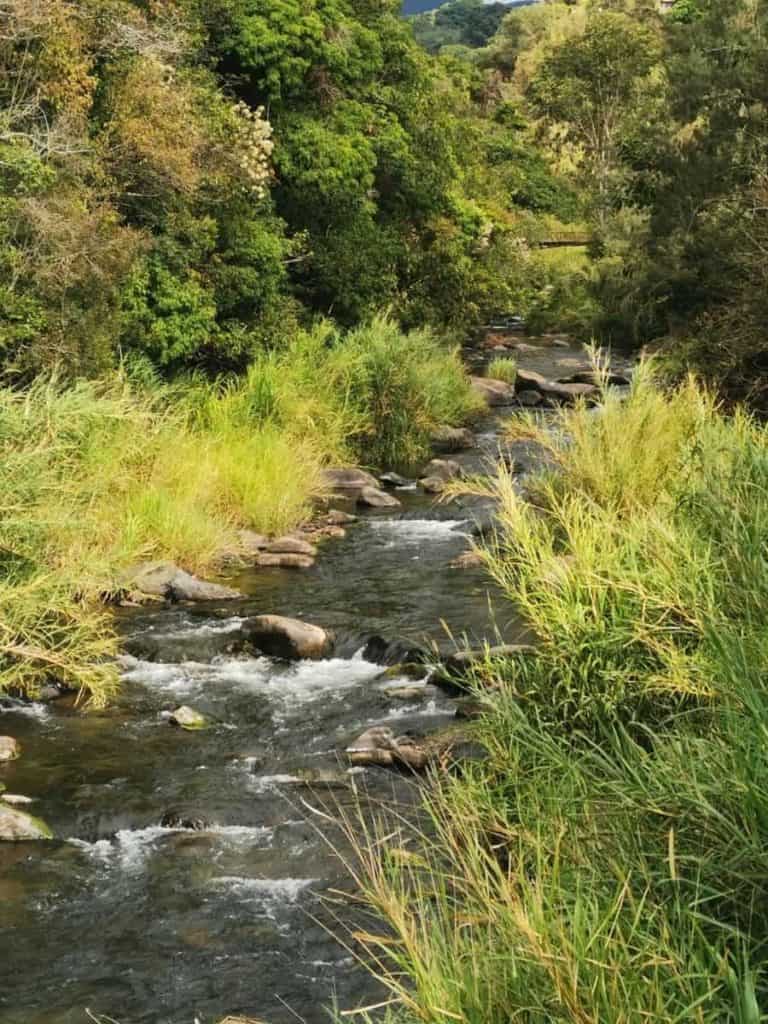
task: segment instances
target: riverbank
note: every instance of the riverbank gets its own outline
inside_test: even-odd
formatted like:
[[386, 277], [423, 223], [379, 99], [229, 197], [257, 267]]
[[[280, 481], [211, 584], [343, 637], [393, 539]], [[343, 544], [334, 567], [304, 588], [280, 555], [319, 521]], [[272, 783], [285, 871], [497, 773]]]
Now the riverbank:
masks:
[[475, 732], [488, 757], [454, 777], [437, 777], [425, 797], [428, 825], [416, 831], [399, 817], [361, 841], [357, 876], [369, 905], [392, 931], [356, 936], [376, 976], [387, 986], [397, 1020], [502, 1024], [518, 1013], [533, 1021], [623, 1022], [637, 1020], [757, 1023], [767, 996], [761, 965], [765, 962], [768, 793], [765, 756], [768, 580], [764, 549], [768, 528], [768, 434], [742, 413], [728, 419], [693, 381], [670, 394], [657, 388], [647, 366], [638, 373], [627, 401], [609, 392], [597, 414], [580, 407], [547, 424], [515, 425], [515, 436], [532, 438], [549, 451], [551, 468], [521, 494], [503, 465], [495, 482], [476, 482], [474, 489], [500, 501], [500, 535], [483, 553], [490, 575], [526, 619], [537, 639], [537, 657], [490, 659], [474, 673], [474, 698], [485, 710]]
[[322, 474], [327, 465], [374, 464], [390, 468], [408, 466], [429, 453], [430, 438], [439, 427], [460, 424], [481, 407], [458, 356], [425, 330], [403, 334], [391, 321], [381, 318], [341, 337], [329, 324], [295, 336], [277, 352], [264, 354], [241, 379], [217, 386], [193, 378], [173, 386], [126, 375], [64, 387], [51, 380], [35, 384], [26, 392], [0, 390], [0, 470], [5, 498], [0, 537], [5, 572], [0, 587], [0, 689], [35, 695], [49, 681], [75, 689], [96, 705], [103, 705], [115, 693], [117, 640], [113, 616], [104, 605], [130, 591], [132, 570], [149, 560], [167, 560], [194, 574], [218, 568], [222, 552], [243, 553], [242, 530], [277, 538], [310, 519], [316, 500], [330, 489]]

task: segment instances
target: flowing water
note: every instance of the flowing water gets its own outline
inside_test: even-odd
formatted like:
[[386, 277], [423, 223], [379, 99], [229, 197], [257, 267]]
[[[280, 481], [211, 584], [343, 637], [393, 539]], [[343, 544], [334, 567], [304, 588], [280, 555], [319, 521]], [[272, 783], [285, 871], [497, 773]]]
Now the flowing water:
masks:
[[[315, 567], [309, 571], [262, 570], [244, 573], [234, 581], [246, 599], [217, 606], [167, 607], [121, 615], [125, 644], [122, 695], [108, 710], [83, 715], [67, 703], [0, 706], [0, 734], [14, 734], [23, 743], [23, 757], [0, 769], [7, 790], [36, 798], [31, 808], [47, 820], [58, 839], [48, 844], [0, 844], [0, 1024], [76, 1024], [102, 1013], [124, 1024], [212, 1024], [228, 1013], [243, 1013], [277, 1024], [300, 1019], [312, 1024], [328, 1020], [327, 1006], [354, 1007], [380, 998], [381, 992], [344, 946], [345, 929], [354, 926], [353, 911], [330, 901], [328, 891], [347, 884], [344, 870], [330, 847], [344, 840], [330, 820], [337, 808], [383, 799], [414, 801], [416, 784], [384, 769], [347, 770], [338, 752], [369, 725], [386, 724], [401, 732], [429, 733], [451, 721], [456, 706], [431, 685], [407, 701], [391, 695], [392, 687], [414, 684], [365, 659], [361, 650], [372, 636], [452, 647], [448, 632], [474, 640], [515, 639], [521, 626], [479, 570], [450, 568], [450, 561], [469, 547], [468, 535], [483, 510], [456, 502], [438, 505], [414, 490], [401, 490], [402, 510], [363, 516], [342, 539], [325, 543]], [[338, 643], [331, 659], [287, 665], [228, 651], [244, 617], [268, 612], [298, 617], [334, 630]], [[167, 712], [180, 704], [189, 704], [212, 718], [212, 728], [192, 734], [169, 726]], [[480, 448], [459, 458], [474, 470], [498, 454], [498, 417], [481, 425]], [[330, 786], [305, 787], [306, 774], [320, 771]], [[524, 466], [531, 453], [518, 452]]]

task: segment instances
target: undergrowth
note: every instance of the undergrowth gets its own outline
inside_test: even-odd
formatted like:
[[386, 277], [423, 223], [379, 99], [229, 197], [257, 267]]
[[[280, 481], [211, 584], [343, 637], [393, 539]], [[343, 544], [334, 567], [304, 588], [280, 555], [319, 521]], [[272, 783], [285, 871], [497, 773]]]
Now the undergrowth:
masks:
[[389, 926], [354, 937], [392, 996], [392, 1019], [415, 1022], [633, 1024], [639, 1021], [760, 1024], [768, 1004], [768, 759], [768, 693], [765, 682], [768, 665], [768, 433], [745, 415], [722, 417], [711, 397], [691, 380], [669, 393], [655, 384], [652, 364], [638, 370], [628, 400], [607, 388], [599, 414], [578, 405], [547, 425], [530, 420], [520, 429], [549, 451], [553, 468], [534, 481], [523, 499], [502, 466], [497, 481], [474, 481], [474, 489], [498, 498], [500, 531], [483, 553], [489, 570], [538, 635], [538, 654], [479, 665], [472, 684], [484, 711], [475, 731], [488, 756], [456, 775], [434, 779], [425, 796], [426, 824], [417, 829], [394, 816], [370, 832], [357, 830], [358, 861], [352, 865], [366, 902]]

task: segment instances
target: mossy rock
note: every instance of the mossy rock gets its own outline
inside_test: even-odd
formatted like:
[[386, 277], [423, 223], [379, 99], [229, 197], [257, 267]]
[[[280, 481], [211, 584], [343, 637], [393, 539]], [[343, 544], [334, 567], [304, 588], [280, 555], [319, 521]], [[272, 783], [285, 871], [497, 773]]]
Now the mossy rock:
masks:
[[41, 819], [0, 802], [0, 841], [23, 841], [50, 840], [54, 838], [53, 833], [47, 824]]
[[188, 706], [181, 706], [172, 712], [169, 719], [172, 724], [188, 731], [199, 731], [208, 728], [210, 724], [209, 720], [200, 712]]

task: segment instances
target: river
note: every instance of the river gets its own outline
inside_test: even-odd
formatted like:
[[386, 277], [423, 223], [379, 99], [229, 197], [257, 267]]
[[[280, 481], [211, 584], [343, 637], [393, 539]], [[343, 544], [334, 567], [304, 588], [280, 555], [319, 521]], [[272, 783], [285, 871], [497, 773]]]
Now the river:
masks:
[[[88, 1010], [124, 1024], [213, 1024], [227, 1014], [243, 1013], [276, 1024], [325, 1022], [334, 1001], [344, 1010], [380, 998], [381, 992], [340, 939], [353, 924], [353, 911], [328, 902], [328, 893], [349, 883], [332, 847], [345, 841], [332, 822], [337, 805], [350, 808], [383, 799], [407, 802], [417, 798], [417, 782], [384, 769], [347, 770], [339, 751], [370, 725], [388, 724], [398, 732], [428, 733], [452, 721], [456, 704], [433, 686], [406, 701], [389, 691], [414, 682], [388, 674], [361, 653], [369, 638], [404, 639], [451, 649], [449, 634], [472, 642], [516, 639], [521, 628], [510, 605], [499, 599], [481, 570], [452, 568], [450, 562], [467, 548], [477, 511], [471, 502], [436, 503], [415, 489], [397, 490], [402, 509], [362, 515], [342, 539], [326, 542], [314, 568], [304, 572], [273, 569], [244, 572], [233, 580], [246, 599], [224, 605], [172, 606], [120, 613], [125, 645], [122, 694], [107, 710], [82, 714], [68, 701], [0, 706], [0, 732], [14, 735], [23, 743], [24, 756], [0, 769], [6, 789], [36, 798], [32, 810], [44, 817], [58, 838], [49, 844], [0, 844], [0, 1024], [84, 1024]], [[227, 652], [243, 617], [265, 613], [285, 614], [331, 628], [338, 638], [333, 658], [288, 665]], [[479, 447], [457, 457], [470, 472], [488, 466], [498, 456], [500, 420], [515, 412], [506, 407], [477, 426]], [[552, 376], [585, 362], [583, 354], [568, 349], [547, 349], [522, 361]], [[186, 703], [210, 716], [214, 726], [201, 733], [171, 728], [167, 712]], [[307, 786], [298, 781], [322, 770], [332, 785]], [[179, 820], [202, 825], [200, 830], [167, 826]]]

